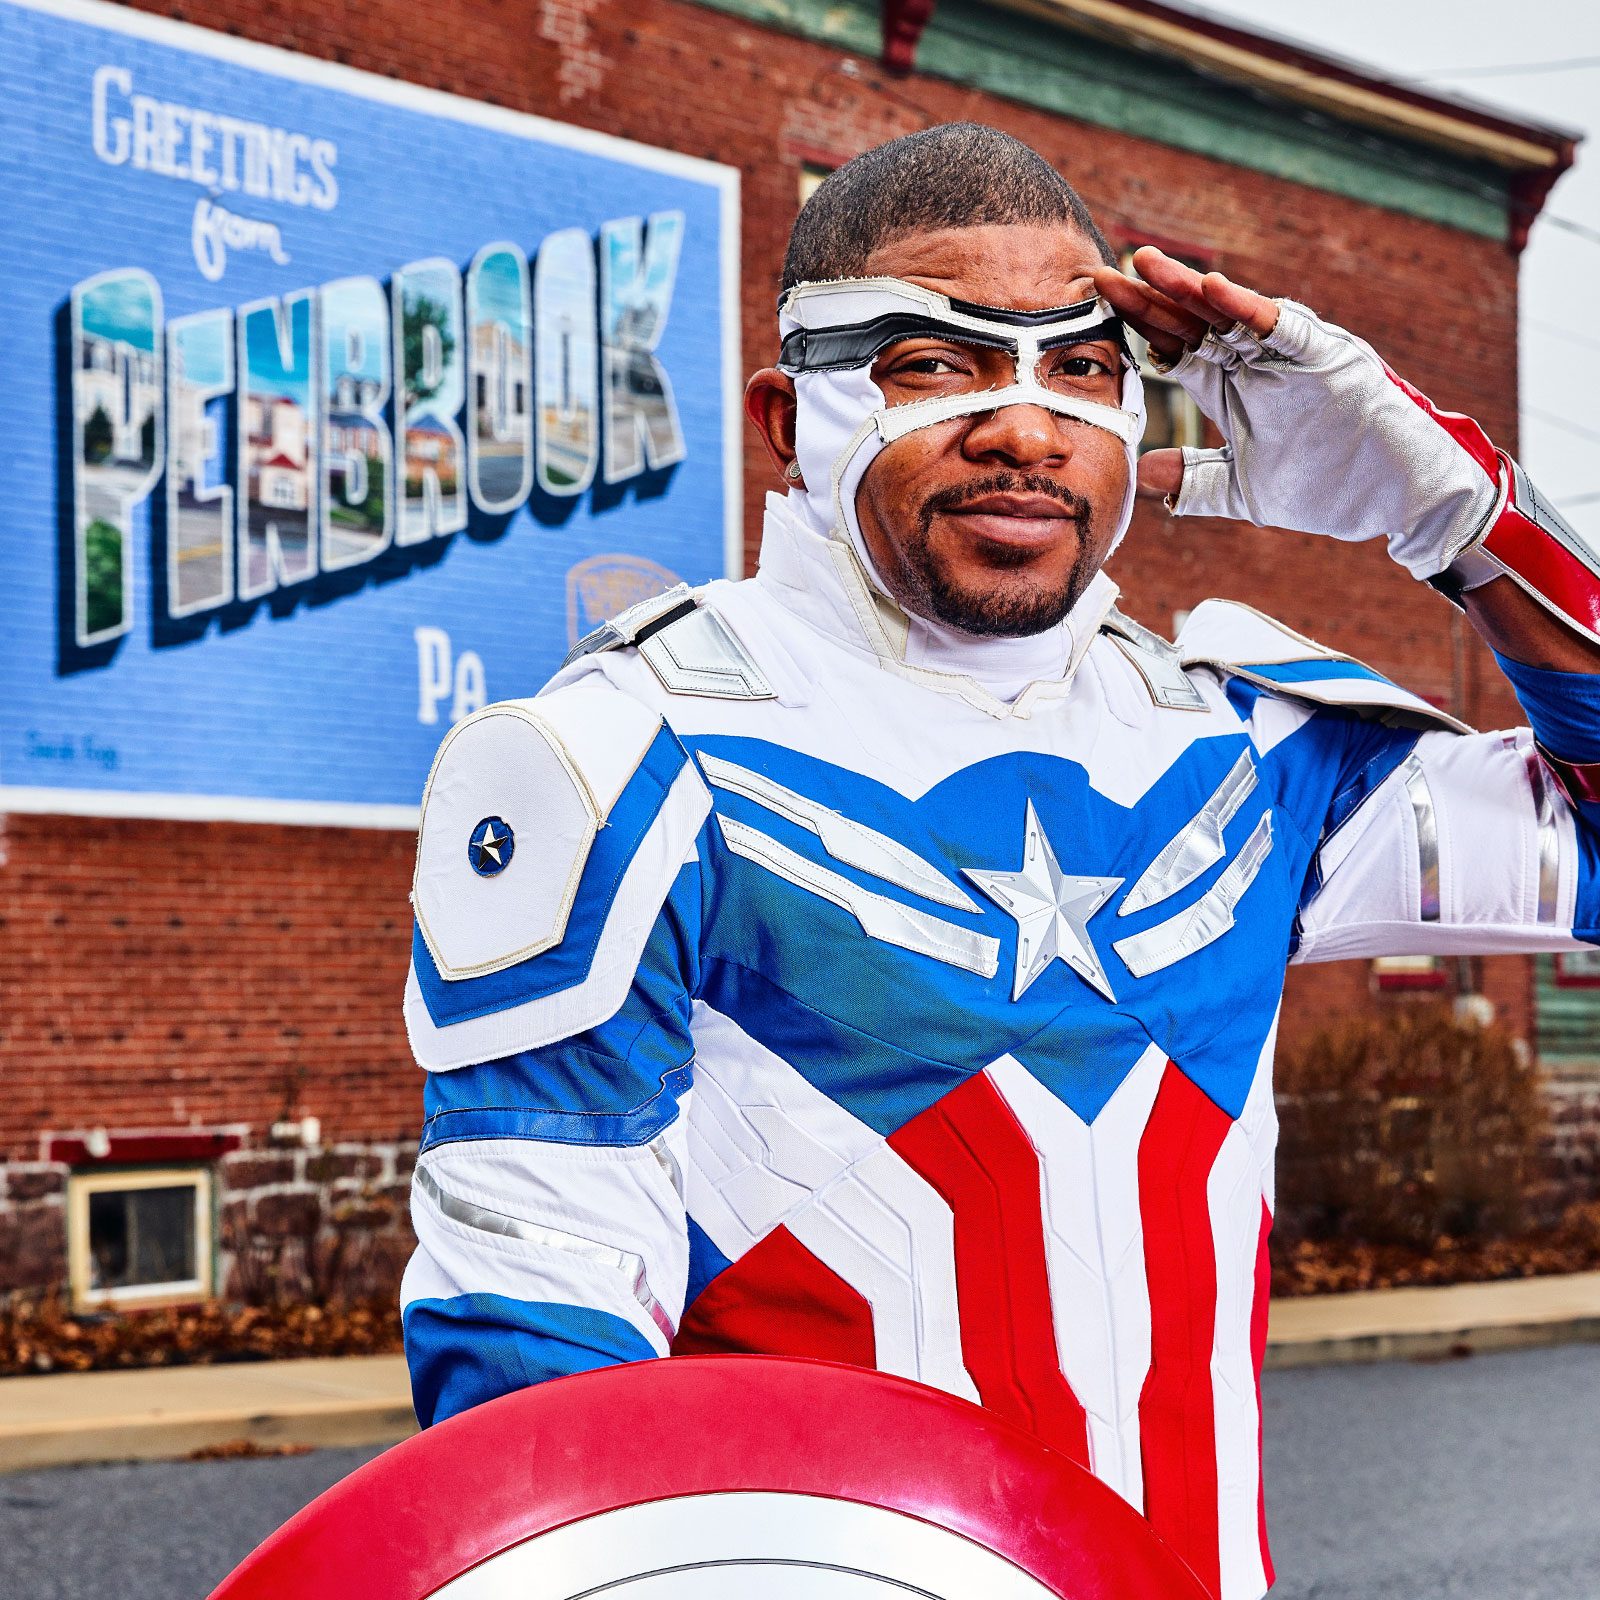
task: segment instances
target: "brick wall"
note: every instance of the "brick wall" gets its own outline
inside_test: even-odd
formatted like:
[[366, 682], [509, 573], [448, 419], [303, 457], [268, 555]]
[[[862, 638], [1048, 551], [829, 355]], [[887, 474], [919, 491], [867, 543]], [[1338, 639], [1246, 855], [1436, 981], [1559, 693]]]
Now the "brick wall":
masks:
[[[803, 161], [835, 165], [867, 146], [931, 122], [970, 117], [1002, 125], [1035, 145], [1077, 184], [1117, 243], [1154, 237], [1200, 253], [1241, 282], [1302, 298], [1365, 336], [1442, 405], [1472, 410], [1505, 445], [1516, 446], [1516, 260], [1495, 242], [921, 77], [889, 87], [835, 51], [676, 0], [436, 0], [417, 5], [150, 1], [142, 8], [376, 72], [734, 164], [743, 177], [743, 348], [747, 368], [775, 355], [774, 294]], [[410, 839], [378, 832], [11, 817], [1, 877], [0, 1157], [11, 1161], [14, 1198], [47, 1179], [31, 1166], [43, 1134], [102, 1126], [265, 1125], [281, 1115], [315, 1114], [336, 1144], [392, 1147], [414, 1135], [421, 1103], [398, 1012], [407, 954]], [[1134, 614], [1166, 632], [1174, 613], [1213, 593], [1247, 601], [1365, 660], [1479, 725], [1515, 719], [1513, 704], [1483, 649], [1447, 607], [1389, 564], [1383, 552], [1268, 531], [1170, 519], [1145, 508], [1115, 569]], [[1364, 965], [1292, 973], [1285, 1029], [1291, 1038], [1332, 1012], [1375, 1004]], [[1531, 1028], [1531, 979], [1525, 961], [1486, 959], [1472, 975], [1521, 1033]], [[744, 459], [750, 554], [771, 471], [751, 438]], [[22, 1272], [49, 1253], [57, 1200], [18, 1199], [34, 1207]]]
[[331, 1139], [390, 1140], [412, 1136], [420, 1119], [421, 1090], [409, 1061], [399, 1009], [409, 951], [411, 839], [400, 833], [16, 816], [9, 817], [0, 949], [0, 991], [6, 995], [0, 1049], [9, 1088], [0, 1107], [0, 1152], [12, 1160], [39, 1155], [41, 1135], [95, 1128], [251, 1125], [312, 1113]]

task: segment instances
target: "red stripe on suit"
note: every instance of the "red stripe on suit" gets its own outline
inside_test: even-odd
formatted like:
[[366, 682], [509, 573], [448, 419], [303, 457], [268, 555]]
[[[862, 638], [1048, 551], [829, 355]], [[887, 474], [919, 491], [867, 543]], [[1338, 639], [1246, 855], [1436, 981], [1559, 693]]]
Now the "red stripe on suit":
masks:
[[1146, 1515], [1158, 1532], [1184, 1558], [1213, 1595], [1221, 1593], [1217, 1449], [1211, 1366], [1217, 1310], [1217, 1271], [1207, 1189], [1212, 1169], [1233, 1120], [1173, 1065], [1168, 1065], [1139, 1149], [1140, 1194], [1151, 1317], [1151, 1365], [1141, 1395], [1140, 1408]]
[[1039, 1164], [1029, 1136], [986, 1075], [973, 1077], [892, 1135], [888, 1143], [938, 1192], [952, 1210], [963, 1362], [985, 1405], [1030, 1430], [1086, 1467], [1089, 1463], [1087, 1416], [1060, 1370], [1047, 1272]]

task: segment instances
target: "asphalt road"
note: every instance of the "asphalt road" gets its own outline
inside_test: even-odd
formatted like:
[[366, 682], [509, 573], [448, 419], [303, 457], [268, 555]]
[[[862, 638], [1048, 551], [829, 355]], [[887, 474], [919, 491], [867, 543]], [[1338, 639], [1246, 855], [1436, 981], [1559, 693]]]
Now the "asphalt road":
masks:
[[[1429, 1364], [1405, 1364], [1269, 1373], [1265, 1384], [1269, 1515], [1279, 1579], [1273, 1600], [1591, 1600], [1600, 1595], [1600, 1345]], [[342, 1449], [289, 1458], [202, 1463], [151, 1463], [68, 1469], [0, 1478], [0, 1594], [7, 1600], [198, 1600], [258, 1541], [306, 1501], [376, 1452]]]

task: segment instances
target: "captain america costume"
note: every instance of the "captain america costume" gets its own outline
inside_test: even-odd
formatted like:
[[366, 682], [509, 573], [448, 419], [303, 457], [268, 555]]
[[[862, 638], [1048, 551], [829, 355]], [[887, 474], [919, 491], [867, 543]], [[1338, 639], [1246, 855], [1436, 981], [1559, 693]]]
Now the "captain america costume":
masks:
[[[1204, 601], [1170, 645], [1120, 613], [1103, 572], [1047, 637], [977, 643], [897, 610], [876, 581], [851, 518], [853, 486], [898, 428], [951, 420], [887, 416], [861, 351], [927, 315], [976, 337], [1017, 340], [1018, 385], [964, 405], [1040, 404], [1033, 374], [1048, 339], [1108, 326], [1104, 307], [1012, 314], [865, 279], [789, 298], [784, 347], [814, 421], [799, 455], [812, 490], [770, 497], [757, 577], [664, 596], [617, 618], [534, 699], [486, 708], [447, 736], [423, 802], [407, 1023], [428, 1088], [413, 1208], [419, 1243], [402, 1295], [418, 1415], [427, 1423], [541, 1378], [677, 1351], [766, 1351], [871, 1364], [983, 1402], [1077, 1458], [1140, 1509], [1216, 1595], [1251, 1600], [1271, 1583], [1258, 1461], [1273, 1157], [1272, 1048], [1286, 963], [1395, 953], [1565, 949], [1600, 941], [1593, 687], [1572, 676], [1505, 664], [1538, 732], [1476, 734], [1374, 672], [1240, 605]], [[1349, 526], [1348, 483], [1316, 456], [1304, 393], [1271, 397], [1302, 366], [1325, 393], [1357, 378], [1407, 408], [1393, 430], [1368, 406], [1368, 501], [1397, 480], [1415, 515], [1378, 511], [1408, 567], [1450, 593], [1506, 572], [1568, 621], [1593, 626], [1590, 570], [1465, 419], [1442, 417], [1340, 331], [1288, 304], [1275, 342], [1223, 338], [1176, 369], [1223, 428], [1229, 453], [1197, 452], [1176, 509], [1291, 521], [1268, 465], [1288, 434], [1320, 506]], [[1124, 377], [1125, 428], [1082, 403], [1052, 410], [1136, 446], [1142, 409], [1131, 363]], [[1493, 553], [1519, 541], [1540, 551], [1531, 576]], [[1411, 471], [1413, 424], [1444, 453]]]

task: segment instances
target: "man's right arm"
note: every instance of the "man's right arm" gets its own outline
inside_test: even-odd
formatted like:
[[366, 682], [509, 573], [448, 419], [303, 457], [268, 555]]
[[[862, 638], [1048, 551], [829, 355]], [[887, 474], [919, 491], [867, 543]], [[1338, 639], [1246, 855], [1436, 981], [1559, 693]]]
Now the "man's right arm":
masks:
[[426, 1116], [411, 1204], [418, 1245], [402, 1285], [405, 1339], [417, 1413], [424, 1425], [545, 1378], [665, 1353], [682, 1310], [689, 1257], [681, 1181], [682, 1103], [692, 1079], [691, 998], [697, 979], [701, 893], [697, 846], [710, 803], [694, 765], [658, 715], [592, 676], [539, 699], [492, 706], [455, 728], [440, 750], [424, 801], [414, 896], [417, 922], [405, 1010], [413, 1049], [427, 1073]]

